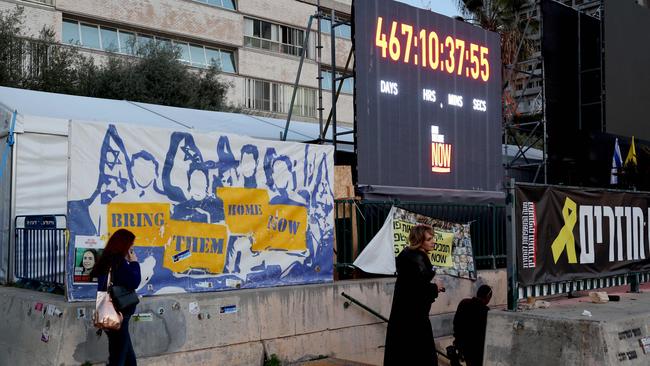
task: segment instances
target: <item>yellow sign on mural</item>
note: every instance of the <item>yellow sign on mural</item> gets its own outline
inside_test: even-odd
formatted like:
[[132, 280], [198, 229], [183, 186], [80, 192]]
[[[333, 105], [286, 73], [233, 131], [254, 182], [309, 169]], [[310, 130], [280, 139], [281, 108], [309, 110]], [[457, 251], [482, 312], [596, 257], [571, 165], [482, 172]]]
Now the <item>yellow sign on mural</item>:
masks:
[[169, 231], [165, 228], [169, 221], [170, 203], [109, 203], [107, 209], [108, 233], [110, 235], [118, 229], [126, 229], [134, 233], [136, 237], [135, 241], [135, 245], [140, 246], [162, 246], [168, 241]]
[[270, 205], [268, 214], [266, 220], [265, 226], [258, 228], [255, 233], [255, 241], [253, 244], [253, 250], [277, 249], [292, 250], [306, 250], [307, 211], [306, 207], [290, 205]]
[[169, 240], [165, 246], [163, 266], [176, 273], [180, 273], [192, 269], [205, 272], [207, 274], [215, 274], [222, 273], [224, 268], [227, 249], [228, 237], [226, 225], [199, 223], [172, 220], [167, 224], [167, 228], [171, 233]]
[[217, 188], [217, 194], [224, 204], [225, 221], [229, 228], [231, 234], [240, 234], [251, 235], [253, 239], [252, 251], [259, 251], [272, 249], [289, 250], [306, 250], [307, 208], [302, 206], [288, 205], [270, 205], [268, 191], [264, 189], [242, 188]]
[[255, 231], [256, 228], [264, 227], [266, 223], [268, 214], [268, 204], [269, 198], [267, 190], [263, 189], [232, 187], [221, 187], [216, 189], [218, 197], [223, 201], [225, 217], [225, 221], [229, 228], [231, 234], [249, 234]]

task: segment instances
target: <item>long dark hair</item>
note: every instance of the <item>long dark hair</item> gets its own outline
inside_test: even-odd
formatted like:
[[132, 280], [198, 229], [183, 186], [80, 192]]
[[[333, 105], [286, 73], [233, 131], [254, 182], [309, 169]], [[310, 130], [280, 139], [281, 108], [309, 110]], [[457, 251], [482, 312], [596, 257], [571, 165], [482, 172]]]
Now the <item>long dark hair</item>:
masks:
[[130, 231], [126, 229], [119, 229], [111, 235], [105, 247], [103, 252], [90, 275], [96, 277], [107, 274], [110, 267], [122, 263], [119, 260], [124, 258], [133, 244], [136, 236]]

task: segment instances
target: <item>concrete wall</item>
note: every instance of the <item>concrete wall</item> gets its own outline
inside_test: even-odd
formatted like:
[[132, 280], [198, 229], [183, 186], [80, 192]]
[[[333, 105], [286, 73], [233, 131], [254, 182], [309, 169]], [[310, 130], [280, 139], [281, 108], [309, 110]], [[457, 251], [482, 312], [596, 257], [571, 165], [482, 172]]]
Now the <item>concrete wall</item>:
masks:
[[604, 365], [604, 342], [600, 324], [585, 320], [573, 322], [568, 322], [559, 319], [537, 318], [530, 318], [521, 313], [493, 312], [489, 314], [486, 336], [486, 342], [485, 365], [515, 365], [534, 364], [538, 366], [579, 365]]
[[[145, 365], [187, 364], [192, 365], [261, 365], [264, 353], [277, 355], [284, 361], [295, 361], [323, 355], [372, 364], [382, 364], [386, 326], [382, 321], [355, 305], [345, 306], [347, 300], [339, 294], [345, 292], [387, 317], [389, 316], [395, 278], [382, 278], [339, 282], [328, 284], [248, 290], [201, 294], [170, 295], [144, 298], [138, 307], [138, 313], [151, 313], [152, 321], [132, 321], [130, 329], [139, 363]], [[90, 321], [94, 303], [65, 303], [62, 297], [14, 288], [0, 288], [0, 317], [4, 322], [0, 339], [0, 364], [61, 365], [77, 365], [86, 361], [101, 362], [107, 359], [107, 341], [105, 336], [98, 337]], [[433, 306], [431, 314], [443, 314], [432, 317], [434, 330], [440, 336], [450, 334], [450, 320], [459, 299], [469, 296], [480, 283], [487, 282], [495, 287], [494, 303], [505, 302], [505, 273], [501, 271], [484, 271], [477, 282], [452, 278], [442, 278], [448, 289]], [[46, 309], [48, 304], [60, 310], [62, 316], [50, 315], [34, 309], [40, 302]], [[220, 314], [222, 306], [236, 305], [236, 313]], [[199, 307], [199, 314], [189, 314], [189, 305], [195, 302]], [[50, 336], [48, 342], [40, 341], [45, 328]], [[77, 319], [79, 308], [84, 310], [86, 318]]]
[[257, 18], [292, 26], [298, 28], [305, 29], [309, 16], [315, 14], [315, 7], [293, 0], [275, 0], [271, 1], [265, 0], [238, 0], [238, 10], [242, 13]]
[[[640, 294], [620, 294], [620, 301], [603, 304], [591, 304], [588, 299], [575, 299], [568, 303], [551, 302], [550, 308], [521, 312], [491, 311], [488, 317], [484, 365], [527, 365], [546, 366], [569, 365], [589, 366], [598, 365], [623, 365], [638, 366], [650, 364], [650, 353], [645, 353], [640, 343], [641, 338], [650, 337], [650, 293]], [[583, 315], [584, 310], [588, 310], [590, 315]]]
[[24, 8], [24, 24], [19, 31], [21, 35], [29, 37], [37, 37], [43, 26], [52, 27], [58, 33], [61, 26], [61, 17], [60, 13], [55, 11], [53, 7], [34, 3], [29, 3], [22, 1], [7, 0], [0, 2], [0, 11], [7, 12], [13, 12], [18, 5]]
[[108, 0], [104, 1], [86, 0], [57, 0], [56, 9], [64, 13], [90, 17], [94, 19], [104, 20], [113, 24], [125, 25], [154, 31], [158, 33], [170, 33], [176, 35], [182, 35], [199, 40], [226, 45], [239, 46], [243, 45], [243, 17], [236, 12], [192, 1], [176, 0]]

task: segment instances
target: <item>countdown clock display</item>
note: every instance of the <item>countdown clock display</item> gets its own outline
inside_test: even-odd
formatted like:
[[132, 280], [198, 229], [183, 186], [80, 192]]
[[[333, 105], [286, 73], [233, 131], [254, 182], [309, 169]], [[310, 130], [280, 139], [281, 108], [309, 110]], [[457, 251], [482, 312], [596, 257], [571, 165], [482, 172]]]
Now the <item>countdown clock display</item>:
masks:
[[503, 171], [501, 164], [501, 71], [499, 35], [469, 24], [430, 11], [387, 0], [354, 0], [353, 5], [353, 39], [355, 51], [355, 116], [357, 132], [356, 142], [358, 182], [362, 185], [375, 185], [492, 191], [501, 190]]

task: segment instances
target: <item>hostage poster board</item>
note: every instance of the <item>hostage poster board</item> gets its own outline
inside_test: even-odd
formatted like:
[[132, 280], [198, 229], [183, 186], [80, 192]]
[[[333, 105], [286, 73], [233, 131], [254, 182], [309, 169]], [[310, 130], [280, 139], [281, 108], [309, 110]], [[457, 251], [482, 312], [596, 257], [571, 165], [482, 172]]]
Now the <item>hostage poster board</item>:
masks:
[[396, 257], [408, 244], [408, 234], [413, 226], [420, 224], [424, 224], [432, 226], [434, 230], [434, 250], [428, 254], [432, 263], [437, 269], [437, 273], [472, 279], [476, 279], [476, 272], [473, 255], [470, 232], [470, 224], [460, 224], [432, 218], [402, 209], [396, 208], [393, 215], [394, 247]]
[[425, 224], [433, 227], [434, 233], [434, 248], [429, 255], [432, 264], [439, 273], [473, 280], [477, 279], [474, 261], [470, 231], [470, 224], [459, 224], [436, 219], [398, 208], [393, 206], [381, 228], [356, 259], [354, 265], [366, 272], [379, 274], [392, 275], [396, 274], [395, 258], [408, 244], [408, 238], [411, 228], [419, 224]]
[[67, 267], [67, 295], [70, 300], [95, 299], [95, 280], [83, 275], [85, 267], [92, 265], [91, 249], [100, 254], [111, 233], [124, 227], [136, 234], [135, 251], [141, 265], [142, 279], [137, 292], [142, 295], [207, 291], [327, 282], [333, 280], [333, 148], [329, 146], [259, 140], [233, 135], [211, 134], [107, 124], [71, 123], [69, 136], [70, 166], [68, 201], [68, 219], [70, 234]]

